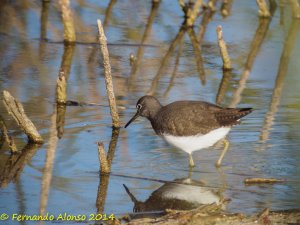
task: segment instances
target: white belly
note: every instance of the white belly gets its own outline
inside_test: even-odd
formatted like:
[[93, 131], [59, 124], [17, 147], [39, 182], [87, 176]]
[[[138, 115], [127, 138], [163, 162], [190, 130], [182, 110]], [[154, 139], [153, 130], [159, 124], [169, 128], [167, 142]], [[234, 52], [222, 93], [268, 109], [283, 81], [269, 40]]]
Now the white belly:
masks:
[[194, 151], [209, 147], [213, 145], [218, 141], [225, 137], [228, 133], [230, 131], [230, 127], [222, 127], [208, 133], [204, 135], [187, 136], [183, 137], [170, 135], [168, 134], [163, 134], [162, 137], [170, 144], [190, 154]]
[[220, 201], [220, 196], [219, 196], [210, 190], [204, 187], [182, 184], [172, 184], [162, 190], [161, 197], [165, 199], [174, 199], [183, 200], [191, 203], [202, 204], [208, 204], [217, 203], [217, 205]]

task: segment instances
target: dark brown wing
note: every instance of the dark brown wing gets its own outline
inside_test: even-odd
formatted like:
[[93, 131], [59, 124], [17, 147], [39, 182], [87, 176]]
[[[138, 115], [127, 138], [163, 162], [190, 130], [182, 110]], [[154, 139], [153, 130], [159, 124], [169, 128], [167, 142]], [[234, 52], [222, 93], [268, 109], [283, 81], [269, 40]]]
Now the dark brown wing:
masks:
[[205, 134], [209, 132], [214, 129], [224, 126], [231, 126], [236, 124], [239, 122], [237, 120], [243, 116], [249, 113], [247, 110], [243, 111], [242, 109], [225, 109], [216, 105], [210, 103], [197, 101], [181, 101], [179, 102], [175, 102], [163, 107], [159, 113], [159, 116], [155, 117], [155, 122], [151, 121], [153, 127], [156, 131], [157, 135], [158, 134], [168, 133], [177, 136], [184, 136], [200, 134]]
[[214, 129], [220, 127], [218, 122], [214, 115], [214, 114], [222, 109], [221, 107], [208, 103], [204, 102], [194, 101], [181, 101], [179, 102], [175, 102], [163, 107], [160, 111], [157, 117], [155, 117], [155, 122], [151, 122], [153, 127], [157, 134], [168, 133], [177, 136], [184, 136], [200, 134], [205, 134]]

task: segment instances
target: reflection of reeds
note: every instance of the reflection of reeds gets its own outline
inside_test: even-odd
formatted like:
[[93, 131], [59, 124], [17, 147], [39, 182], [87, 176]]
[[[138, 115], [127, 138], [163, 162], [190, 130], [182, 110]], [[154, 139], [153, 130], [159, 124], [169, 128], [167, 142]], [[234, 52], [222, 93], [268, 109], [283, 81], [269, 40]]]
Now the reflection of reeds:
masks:
[[[107, 27], [108, 23], [110, 20], [111, 14], [113, 7], [115, 4], [117, 0], [110, 0], [110, 1], [106, 9], [105, 14], [103, 25], [103, 29], [105, 29]], [[93, 46], [92, 50], [87, 58], [88, 58], [87, 62], [89, 63], [87, 64], [92, 64], [95, 60], [97, 58], [96, 55], [98, 49], [97, 46]], [[88, 69], [90, 70], [92, 66], [90, 65], [88, 65]], [[96, 42], [98, 39], [97, 37], [97, 39]]]
[[49, 143], [46, 154], [46, 158], [44, 168], [42, 179], [41, 195], [40, 200], [40, 207], [39, 211], [41, 215], [44, 215], [48, 201], [48, 198], [50, 189], [50, 185], [52, 178], [54, 159], [56, 151], [58, 139], [63, 136], [66, 107], [67, 97], [67, 80], [69, 76], [70, 71], [74, 52], [74, 45], [64, 45], [64, 52], [62, 57], [60, 69], [57, 81], [56, 92], [56, 100], [57, 104], [51, 117], [51, 126], [49, 129]]
[[45, 164], [43, 170], [42, 180], [41, 185], [40, 202], [40, 206], [39, 211], [40, 215], [44, 215], [45, 213], [48, 201], [48, 198], [50, 190], [50, 186], [52, 178], [54, 160], [55, 156], [58, 139], [57, 135], [56, 124], [56, 111], [55, 109], [51, 117], [51, 126], [49, 129], [49, 141], [48, 147], [46, 151], [46, 157]]
[[161, 77], [165, 67], [170, 57], [178, 43], [182, 40], [186, 31], [186, 30], [187, 29], [182, 26], [179, 31], [177, 35], [171, 43], [169, 48], [167, 52], [163, 58], [160, 66], [157, 73], [154, 78], [151, 84], [151, 86], [148, 92], [146, 93], [149, 95], [154, 95], [154, 94], [156, 91], [158, 83]]
[[205, 83], [205, 73], [204, 69], [202, 56], [201, 52], [200, 43], [199, 43], [194, 30], [193, 28], [189, 28], [188, 27], [187, 32], [189, 36], [194, 50], [195, 58], [197, 69], [199, 76], [200, 79], [202, 84], [204, 85]]
[[42, 1], [42, 5], [40, 21], [40, 38], [41, 40], [45, 40], [47, 37], [47, 23], [49, 11], [50, 1]]
[[155, 17], [159, 7], [159, 2], [152, 1], [152, 6], [150, 14], [148, 18], [145, 30], [142, 38], [141, 43], [138, 49], [137, 53], [136, 60], [133, 62], [129, 80], [129, 90], [130, 88], [131, 90], [135, 83], [136, 74], [140, 65], [142, 59], [144, 54], [144, 44], [149, 36], [151, 32], [151, 28]]
[[35, 144], [28, 143], [22, 150], [20, 154], [12, 154], [6, 162], [5, 167], [0, 176], [0, 186], [1, 188], [5, 188], [9, 183], [9, 182], [16, 181], [22, 172], [24, 167], [25, 167], [34, 155], [39, 145]]
[[107, 26], [108, 22], [110, 19], [111, 14], [113, 7], [117, 1], [118, 0], [110, 0], [110, 1], [106, 9], [105, 14], [103, 25], [104, 28]]
[[[205, 84], [205, 74], [201, 52], [200, 44], [201, 40], [197, 38], [193, 28], [195, 21], [199, 14], [200, 9], [202, 5], [202, 0], [198, 0], [194, 2], [190, 1], [186, 4], [184, 0], [179, 0], [179, 3], [185, 15], [185, 19], [177, 35], [171, 44], [168, 50], [163, 59], [160, 67], [155, 77], [152, 82], [151, 87], [147, 94], [153, 95], [157, 88], [158, 82], [160, 78], [164, 68], [169, 58], [173, 52], [179, 41], [181, 43], [184, 36], [185, 32], [187, 32], [191, 41], [194, 51], [197, 69], [202, 84]], [[179, 60], [181, 50], [181, 46], [176, 59], [176, 64], [171, 79], [171, 83], [173, 83], [175, 76]], [[215, 1], [210, 1], [210, 8], [212, 12], [214, 7]], [[168, 93], [172, 85], [170, 84], [166, 90], [165, 95]], [[205, 29], [202, 29], [201, 35], [203, 35]]]
[[46, 45], [45, 40], [47, 40], [47, 25], [49, 10], [50, 2], [48, 1], [42, 1], [42, 6], [40, 20], [40, 35], [39, 52], [39, 58], [42, 59], [45, 57], [46, 53], [45, 54], [45, 49]]
[[280, 5], [280, 25], [284, 25], [284, 21], [285, 23], [284, 18], [285, 5], [285, 1], [284, 0], [280, 0], [279, 7]]
[[275, 87], [274, 87], [270, 105], [268, 113], [266, 115], [264, 123], [261, 132], [260, 136], [260, 140], [264, 142], [268, 140], [270, 131], [274, 120], [275, 115], [278, 109], [278, 106], [280, 103], [281, 96], [285, 77], [286, 75], [289, 63], [290, 56], [293, 49], [295, 45], [297, 39], [297, 35], [299, 31], [300, 25], [300, 21], [296, 20], [293, 20], [287, 36], [285, 42], [285, 43], [282, 54], [280, 59], [280, 63], [278, 69], [277, 77], [275, 83]]
[[112, 124], [114, 128], [120, 127], [120, 124], [118, 112], [117, 108], [114, 94], [112, 78], [111, 73], [111, 68], [109, 58], [109, 53], [107, 47], [107, 43], [104, 31], [100, 20], [97, 20], [98, 25], [99, 37], [100, 48], [103, 60], [104, 72], [106, 87], [107, 94], [109, 102], [110, 107], [110, 111], [112, 118]]
[[147, 92], [148, 95], [154, 95], [156, 91], [158, 84], [159, 81], [161, 77], [165, 67], [166, 66], [168, 61], [178, 44], [179, 42], [180, 44], [184, 37], [184, 34], [187, 32], [191, 41], [194, 51], [197, 69], [202, 84], [205, 84], [205, 72], [203, 64], [203, 60], [202, 58], [200, 44], [192, 27], [188, 27], [183, 24], [180, 29], [173, 41], [171, 43], [167, 52], [163, 58], [160, 66], [157, 73], [152, 81], [150, 89]]
[[60, 69], [60, 71], [63, 71], [65, 77], [67, 81], [70, 73], [72, 62], [73, 57], [75, 49], [75, 46], [73, 45], [65, 45], [64, 48], [64, 52], [62, 58]]
[[102, 213], [104, 212], [104, 208], [107, 192], [107, 190], [109, 182], [109, 178], [113, 159], [119, 135], [119, 128], [113, 128], [112, 131], [111, 142], [110, 140], [109, 149], [107, 154], [107, 158], [105, 155], [103, 144], [99, 146], [98, 144], [98, 148], [100, 166], [100, 178], [97, 195], [96, 201], [97, 213]]
[[104, 211], [104, 207], [106, 199], [108, 186], [109, 182], [109, 174], [100, 174], [100, 179], [97, 194], [96, 202], [97, 214], [105, 212]]
[[18, 152], [18, 150], [15, 144], [14, 139], [10, 136], [8, 135], [8, 131], [6, 127], [5, 123], [2, 117], [0, 115], [0, 129], [1, 133], [0, 142], [0, 150], [1, 148], [3, 143], [6, 142], [8, 144], [9, 148], [10, 149], [12, 153], [14, 153]]
[[[259, 25], [254, 36], [250, 47], [250, 51], [247, 58], [244, 68], [244, 70], [242, 73], [237, 90], [234, 92], [232, 100], [229, 106], [230, 107], [234, 108], [240, 102], [241, 98], [241, 96], [246, 86], [246, 83], [250, 74], [250, 72], [254, 63], [256, 57], [262, 44], [268, 30], [270, 22], [272, 17], [268, 18], [260, 18], [259, 23]], [[276, 8], [274, 8], [271, 12], [273, 16], [273, 14]]]
[[74, 51], [75, 46], [73, 45], [65, 45], [64, 48], [64, 52], [62, 58], [59, 74], [57, 79], [56, 92], [56, 99], [57, 107], [56, 114], [57, 112], [56, 121], [57, 134], [60, 139], [63, 135], [64, 131], [64, 125], [66, 108], [67, 98], [67, 81], [70, 73]]
[[109, 146], [107, 158], [109, 167], [111, 168], [112, 163], [116, 148], [117, 142], [119, 135], [120, 129], [118, 128], [114, 128], [112, 129], [112, 133], [111, 140]]
[[204, 14], [203, 14], [199, 29], [198, 36], [198, 42], [201, 43], [203, 39], [204, 35], [206, 31], [206, 28], [209, 22], [214, 14], [215, 11], [210, 7], [206, 7], [208, 8], [205, 8]]
[[177, 71], [179, 64], [180, 59], [182, 51], [183, 43], [183, 39], [181, 39], [179, 46], [178, 52], [176, 57], [175, 64], [172, 74], [171, 79], [170, 79], [168, 87], [164, 94], [165, 98], [167, 96], [172, 87], [173, 87], [175, 78], [177, 73]]
[[57, 135], [59, 139], [61, 139], [63, 135], [64, 131], [65, 117], [66, 109], [66, 105], [62, 105], [58, 104], [56, 106], [57, 114], [56, 119], [56, 123]]

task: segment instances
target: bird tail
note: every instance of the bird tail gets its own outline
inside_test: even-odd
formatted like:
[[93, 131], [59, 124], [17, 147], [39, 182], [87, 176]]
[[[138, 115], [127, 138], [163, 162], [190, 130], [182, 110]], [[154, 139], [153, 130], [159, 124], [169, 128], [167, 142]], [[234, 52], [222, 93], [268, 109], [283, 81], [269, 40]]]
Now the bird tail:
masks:
[[235, 125], [240, 123], [240, 119], [245, 116], [252, 112], [254, 110], [251, 108], [225, 108], [217, 113], [216, 116], [217, 119], [219, 123], [223, 126], [230, 126]]
[[241, 118], [249, 114], [253, 111], [253, 108], [241, 108], [237, 109], [239, 110], [240, 119]]

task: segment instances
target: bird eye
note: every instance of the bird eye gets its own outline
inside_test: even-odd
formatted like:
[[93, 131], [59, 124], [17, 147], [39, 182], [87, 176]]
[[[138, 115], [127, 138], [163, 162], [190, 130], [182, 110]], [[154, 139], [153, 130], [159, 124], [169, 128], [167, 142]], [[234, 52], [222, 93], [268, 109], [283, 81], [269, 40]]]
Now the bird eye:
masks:
[[136, 108], [139, 110], [143, 107], [142, 106], [141, 104], [137, 104]]

